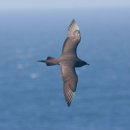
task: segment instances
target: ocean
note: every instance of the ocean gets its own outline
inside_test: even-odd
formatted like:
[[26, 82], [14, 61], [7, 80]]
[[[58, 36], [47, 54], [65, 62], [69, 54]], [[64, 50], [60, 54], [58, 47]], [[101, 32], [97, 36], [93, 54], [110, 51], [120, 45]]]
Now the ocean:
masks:
[[[20, 10], [0, 11], [0, 130], [78, 130], [130, 130], [130, 14], [130, 9], [126, 8], [89, 8], [87, 9], [78, 9], [44, 10]], [[62, 46], [67, 35], [67, 29], [73, 18], [75, 19], [80, 29], [81, 35], [81, 41], [77, 49], [77, 53], [80, 58], [90, 64], [90, 66], [86, 66], [79, 68], [75, 68], [78, 76], [78, 84], [74, 99], [70, 107], [67, 107], [63, 93], [63, 84], [60, 75], [60, 66], [57, 65], [48, 67], [44, 64], [36, 61], [46, 59], [47, 56], [60, 57], [62, 49]]]

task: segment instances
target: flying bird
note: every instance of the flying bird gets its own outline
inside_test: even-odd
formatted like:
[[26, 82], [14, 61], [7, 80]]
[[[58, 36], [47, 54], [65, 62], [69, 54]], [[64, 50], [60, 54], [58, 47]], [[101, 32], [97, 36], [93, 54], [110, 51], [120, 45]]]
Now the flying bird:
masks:
[[75, 71], [75, 67], [81, 67], [85, 65], [89, 65], [89, 64], [82, 60], [78, 58], [76, 51], [78, 45], [81, 39], [79, 28], [75, 20], [73, 19], [68, 29], [67, 36], [67, 37], [63, 45], [62, 49], [62, 53], [60, 57], [59, 58], [49, 57], [48, 56], [46, 60], [40, 60], [37, 62], [42, 62], [46, 63], [47, 66], [58, 65], [62, 66], [61, 67], [60, 72], [61, 78], [62, 76], [63, 86], [63, 90], [64, 96], [68, 106], [69, 107], [73, 100], [75, 93], [77, 85], [78, 79], [77, 75]]

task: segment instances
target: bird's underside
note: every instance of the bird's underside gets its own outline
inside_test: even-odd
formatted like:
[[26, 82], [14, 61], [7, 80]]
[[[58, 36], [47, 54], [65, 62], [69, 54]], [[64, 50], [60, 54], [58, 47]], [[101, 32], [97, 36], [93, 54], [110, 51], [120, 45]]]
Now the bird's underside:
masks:
[[[76, 20], [72, 20], [72, 21], [68, 29], [67, 36], [67, 37], [63, 45], [62, 52], [62, 53], [61, 57], [65, 57], [65, 59], [69, 59], [67, 60], [69, 61], [65, 60], [67, 61], [64, 63], [59, 64], [61, 65], [61, 75], [63, 83], [63, 91], [65, 98], [66, 101], [68, 106], [72, 103], [75, 93], [77, 85], [78, 79], [77, 75], [75, 71], [75, 67], [74, 65], [76, 61], [77, 60], [73, 60], [77, 58], [76, 49], [80, 41], [80, 34], [78, 26], [76, 22], [74, 21]], [[69, 58], [66, 58], [67, 57]]]
[[80, 35], [79, 29], [77, 24], [74, 19], [73, 19], [68, 29], [67, 36], [67, 37], [63, 45], [62, 52], [62, 54], [60, 58], [57, 58], [49, 57], [45, 60], [41, 60], [40, 62], [45, 62], [47, 66], [49, 66], [59, 64], [61, 66], [61, 70], [60, 71], [63, 83], [63, 91], [65, 98], [66, 101], [68, 106], [72, 103], [75, 93], [77, 85], [78, 79], [77, 75], [75, 71], [75, 67], [80, 67], [87, 64], [87, 63], [83, 61], [78, 58], [76, 53], [76, 49], [79, 43], [81, 38]]

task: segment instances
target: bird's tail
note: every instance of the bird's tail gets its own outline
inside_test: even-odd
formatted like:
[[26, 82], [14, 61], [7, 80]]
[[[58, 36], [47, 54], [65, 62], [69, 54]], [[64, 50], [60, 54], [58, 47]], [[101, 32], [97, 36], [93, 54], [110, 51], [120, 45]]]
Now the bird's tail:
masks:
[[47, 59], [45, 60], [40, 60], [37, 62], [45, 62], [47, 66], [57, 65], [58, 63], [58, 58], [51, 57], [47, 57]]

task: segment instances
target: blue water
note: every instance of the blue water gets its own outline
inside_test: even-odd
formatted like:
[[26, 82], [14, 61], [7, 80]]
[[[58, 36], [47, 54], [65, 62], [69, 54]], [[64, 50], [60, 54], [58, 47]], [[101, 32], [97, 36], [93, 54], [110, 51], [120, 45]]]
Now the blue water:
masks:
[[[45, 10], [33, 11], [29, 10], [23, 11], [0, 11], [0, 92], [0, 130], [80, 130], [130, 130], [130, 14], [130, 9], [116, 8], [97, 9], [89, 8], [91, 9], [63, 10]], [[60, 74], [60, 66], [56, 66], [48, 67], [44, 64], [36, 62], [38, 60], [44, 59], [48, 56], [59, 57], [61, 53], [62, 46], [67, 34], [67, 28], [74, 17], [79, 26], [81, 34], [81, 42], [78, 47], [77, 53], [80, 58], [88, 62], [91, 65], [76, 69], [79, 81], [76, 93], [73, 101], [69, 109], [67, 106], [64, 99], [62, 86], [63, 86]]]

